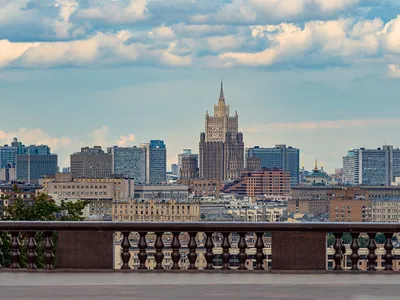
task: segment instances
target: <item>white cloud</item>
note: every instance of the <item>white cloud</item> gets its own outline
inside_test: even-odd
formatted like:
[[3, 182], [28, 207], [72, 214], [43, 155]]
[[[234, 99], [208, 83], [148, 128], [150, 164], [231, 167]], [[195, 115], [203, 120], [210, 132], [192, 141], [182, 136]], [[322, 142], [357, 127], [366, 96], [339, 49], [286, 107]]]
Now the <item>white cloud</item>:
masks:
[[149, 31], [149, 35], [151, 38], [160, 39], [172, 39], [176, 36], [175, 35], [174, 31], [170, 27], [163, 25], [153, 29], [150, 33]]
[[92, 139], [92, 140], [91, 144], [95, 146], [101, 146], [104, 148], [106, 148], [108, 144], [108, 140], [110, 131], [109, 132], [109, 127], [104, 125], [100, 128], [94, 130], [90, 135]]
[[[334, 14], [347, 11], [356, 7], [358, 4], [362, 7], [363, 2], [359, 0], [275, 0], [232, 0], [231, 2], [224, 5], [213, 18], [218, 23], [251, 23], [280, 22], [284, 21], [288, 22], [313, 18], [318, 19], [334, 16]], [[211, 17], [204, 18], [204, 22], [209, 22]], [[201, 22], [202, 18], [198, 16], [195, 20]]]
[[[25, 42], [8, 38], [0, 39], [0, 68], [13, 67], [26, 68], [68, 66], [90, 67], [118, 64], [147, 64], [174, 67], [224, 67], [247, 66], [261, 67], [278, 66], [308, 68], [315, 66], [350, 65], [369, 60], [391, 65], [398, 65], [400, 50], [400, 16], [386, 22], [379, 18], [367, 19], [362, 11], [379, 5], [379, 1], [341, 0], [235, 0], [225, 3], [206, 1], [176, 0], [172, 3], [143, 0], [100, 1], [62, 0], [52, 0], [47, 3], [37, 0], [0, 0], [0, 30], [5, 28], [2, 33], [11, 30], [9, 24], [34, 24], [38, 25], [43, 32], [37, 34], [37, 39], [30, 38]], [[178, 17], [178, 22], [164, 17], [170, 13]], [[136, 27], [135, 22], [148, 22]]]
[[[383, 31], [383, 23], [379, 18], [371, 21], [360, 21], [356, 23], [351, 19], [339, 19], [341, 20], [321, 21], [312, 21], [307, 23], [302, 27], [298, 25], [290, 23], [284, 23], [273, 26], [269, 25], [252, 27], [252, 34], [254, 38], [265, 38], [271, 43], [265, 50], [258, 52], [231, 52], [221, 53], [220, 58], [224, 61], [230, 61], [240, 65], [259, 66], [267, 66], [282, 62], [294, 62], [299, 61], [299, 64], [312, 65], [313, 62], [329, 64], [331, 63], [354, 62], [353, 60], [358, 58], [362, 59], [379, 55], [380, 43], [387, 41], [387, 32]], [[400, 52], [400, 44], [392, 46]], [[309, 56], [312, 52], [312, 58]]]
[[126, 136], [120, 136], [120, 137], [117, 142], [117, 145], [121, 147], [127, 146], [136, 140], [136, 138], [134, 134], [129, 134]]
[[17, 137], [21, 141], [23, 141], [26, 145], [35, 144], [44, 144], [49, 146], [53, 150], [57, 150], [67, 146], [71, 145], [71, 139], [67, 137], [54, 137], [50, 135], [42, 130], [37, 128], [32, 129], [21, 128], [14, 132], [6, 132], [0, 129], [0, 140], [2, 144], [7, 143], [5, 144], [10, 144], [13, 138]]
[[145, 20], [149, 17], [146, 15], [148, 0], [131, 0], [126, 6], [124, 1], [103, 1], [99, 2], [97, 6], [92, 7], [79, 11], [77, 15], [82, 20], [95, 21], [99, 22], [103, 22], [107, 24], [121, 24], [132, 23]]
[[397, 65], [392, 64], [388, 65], [388, 73], [390, 77], [396, 78], [400, 78], [400, 65]]

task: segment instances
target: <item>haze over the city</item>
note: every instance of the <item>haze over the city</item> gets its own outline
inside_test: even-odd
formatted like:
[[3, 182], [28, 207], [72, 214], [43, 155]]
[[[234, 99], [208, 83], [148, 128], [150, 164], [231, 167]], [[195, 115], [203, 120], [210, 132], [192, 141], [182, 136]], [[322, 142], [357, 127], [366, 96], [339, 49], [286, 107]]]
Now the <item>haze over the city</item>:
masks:
[[114, 1], [56, 0], [52, 1], [0, 0], [0, 81], [1, 99], [0, 144], [9, 143], [16, 136], [26, 144], [48, 144], [59, 157], [60, 167], [69, 166], [69, 155], [84, 146], [138, 145], [151, 139], [163, 139], [167, 145], [168, 165], [177, 161], [176, 155], [184, 148], [192, 148], [197, 154], [200, 132], [204, 130], [204, 115], [207, 110], [211, 112], [219, 97], [220, 79], [223, 78], [226, 103], [240, 115], [239, 129], [244, 132], [244, 145], [272, 147], [276, 144], [286, 144], [301, 149], [301, 164], [311, 170], [316, 156], [328, 172], [339, 166], [348, 149], [363, 147], [376, 148], [386, 143], [399, 147], [398, 131], [400, 126], [398, 95], [400, 91], [400, 5], [400, 1], [314, 0], [249, 0], [213, 1], [178, 0], [158, 1], [152, 0]]

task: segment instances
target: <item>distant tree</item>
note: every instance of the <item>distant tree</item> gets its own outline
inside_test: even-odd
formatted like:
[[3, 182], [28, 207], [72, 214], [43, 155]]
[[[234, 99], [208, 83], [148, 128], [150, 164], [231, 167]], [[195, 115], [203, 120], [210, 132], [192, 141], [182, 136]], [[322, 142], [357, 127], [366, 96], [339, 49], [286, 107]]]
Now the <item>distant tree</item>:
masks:
[[[8, 197], [4, 197], [3, 200], [9, 200], [10, 205], [6, 206], [0, 206], [0, 220], [5, 221], [80, 221], [84, 219], [83, 215], [83, 211], [88, 204], [88, 201], [79, 200], [75, 202], [68, 202], [62, 201], [60, 205], [57, 205], [53, 199], [42, 193], [34, 197], [31, 201], [27, 201], [18, 196], [14, 198]], [[4, 256], [0, 258], [0, 264], [4, 266], [10, 265], [10, 247], [11, 239], [10, 234], [3, 232], [0, 237], [3, 243], [2, 251]], [[38, 255], [37, 264], [38, 268], [43, 268], [44, 264], [43, 259], [43, 255], [44, 251], [43, 246], [43, 232], [37, 232], [36, 237], [37, 247], [36, 251]], [[26, 247], [27, 237], [26, 233], [21, 232], [19, 238], [21, 246], [21, 251], [20, 267], [26, 267], [27, 263], [26, 257], [27, 251]], [[55, 245], [57, 244], [58, 233], [54, 233], [52, 238]], [[16, 195], [18, 193], [17, 186], [15, 188]]]

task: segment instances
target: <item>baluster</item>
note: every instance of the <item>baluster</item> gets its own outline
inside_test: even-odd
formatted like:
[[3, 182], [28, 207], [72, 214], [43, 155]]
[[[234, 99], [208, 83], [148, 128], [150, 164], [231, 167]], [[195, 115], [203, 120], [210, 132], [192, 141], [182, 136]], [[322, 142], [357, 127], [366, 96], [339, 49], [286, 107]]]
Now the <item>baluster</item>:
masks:
[[241, 232], [239, 233], [240, 237], [238, 245], [239, 251], [238, 257], [239, 263], [239, 270], [247, 270], [246, 264], [247, 256], [246, 252], [247, 246], [246, 239], [245, 241], [246, 235], [246, 233], [245, 232]]
[[335, 238], [335, 242], [333, 246], [334, 250], [335, 250], [334, 259], [335, 265], [334, 270], [342, 270], [341, 262], [342, 256], [342, 248], [343, 246], [341, 236], [342, 238], [342, 234], [341, 232], [339, 233], [334, 233]]
[[173, 239], [171, 245], [173, 251], [171, 255], [171, 256], [173, 263], [172, 268], [170, 269], [179, 270], [180, 268], [179, 263], [181, 255], [180, 254], [180, 249], [181, 245], [179, 240], [179, 236], [180, 232], [173, 232]]
[[206, 253], [204, 254], [207, 264], [205, 268], [205, 269], [210, 270], [214, 269], [213, 262], [214, 257], [213, 250], [214, 246], [213, 237], [212, 239], [213, 232], [206, 232], [206, 241], [205, 243]]
[[358, 251], [360, 247], [358, 241], [359, 233], [353, 233], [355, 232], [351, 233], [352, 238], [352, 242], [350, 246], [352, 252], [350, 256], [352, 264], [351, 270], [355, 271], [359, 270], [358, 265], [359, 260], [360, 256], [359, 257]]
[[375, 255], [375, 251], [377, 248], [375, 241], [375, 239], [376, 233], [368, 233], [369, 238], [369, 242], [367, 246], [369, 253], [367, 256], [368, 262], [368, 266], [367, 270], [370, 271], [375, 271], [376, 269], [376, 262], [377, 256]]
[[36, 251], [37, 245], [35, 238], [36, 234], [36, 232], [28, 232], [28, 237], [27, 248], [28, 252], [27, 255], [28, 266], [27, 264], [27, 269], [37, 269], [36, 262], [37, 255]]
[[156, 236], [157, 236], [154, 246], [156, 248], [156, 252], [154, 256], [156, 261], [156, 265], [154, 269], [160, 270], [164, 269], [162, 265], [162, 263], [164, 256], [163, 252], [164, 244], [162, 240], [162, 238], [163, 232], [156, 232]]
[[187, 268], [193, 270], [197, 269], [196, 264], [195, 266], [198, 254], [197, 256], [196, 250], [197, 246], [196, 239], [197, 232], [191, 232], [189, 233], [190, 237], [188, 245], [189, 251], [188, 256], [189, 264], [189, 268]]
[[223, 249], [222, 258], [223, 264], [222, 269], [225, 270], [229, 270], [230, 268], [229, 264], [230, 256], [229, 250], [231, 246], [229, 240], [229, 238], [230, 232], [222, 232], [223, 236], [223, 241], [221, 245], [222, 249]]
[[20, 249], [19, 236], [19, 232], [11, 232], [11, 238], [12, 236], [11, 245], [11, 260], [12, 262], [10, 266], [11, 269], [19, 269]]
[[385, 233], [386, 241], [384, 247], [386, 251], [386, 254], [384, 255], [385, 263], [385, 271], [393, 271], [393, 267], [392, 262], [393, 264], [393, 258], [394, 258], [392, 253], [393, 247], [392, 241], [393, 233]]
[[146, 265], [147, 257], [146, 249], [147, 247], [146, 236], [147, 232], [139, 232], [140, 237], [139, 241], [138, 246], [140, 250], [138, 254], [139, 262], [140, 262], [138, 270], [139, 269], [147, 269]]
[[255, 260], [256, 258], [256, 270], [264, 270], [263, 262], [264, 260], [264, 255], [263, 251], [264, 247], [263, 237], [264, 233], [262, 232], [256, 232], [257, 237], [255, 245], [256, 249]]
[[126, 270], [130, 269], [129, 262], [131, 256], [130, 251], [131, 244], [130, 243], [129, 238], [130, 232], [122, 232], [123, 236], [123, 239], [121, 245], [122, 248], [121, 257], [123, 264], [121, 268]]
[[2, 247], [3, 246], [1, 236], [2, 236], [2, 232], [0, 230], [0, 269], [2, 269], [2, 267], [1, 263], [3, 258]]
[[54, 255], [53, 253], [54, 245], [52, 241], [52, 238], [53, 232], [51, 232], [47, 231], [43, 233], [44, 235], [44, 240], [43, 247], [45, 252], [44, 254], [45, 270], [53, 270], [53, 265]]

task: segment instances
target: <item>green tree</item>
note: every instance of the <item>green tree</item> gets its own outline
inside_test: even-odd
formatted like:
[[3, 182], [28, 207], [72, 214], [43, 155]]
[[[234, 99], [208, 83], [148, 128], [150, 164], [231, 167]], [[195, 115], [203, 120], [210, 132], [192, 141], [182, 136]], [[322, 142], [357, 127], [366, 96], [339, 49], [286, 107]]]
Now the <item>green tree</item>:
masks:
[[[0, 205], [0, 220], [7, 221], [80, 221], [84, 219], [83, 215], [83, 211], [88, 204], [88, 201], [79, 200], [75, 202], [68, 202], [62, 201], [60, 205], [57, 205], [54, 200], [49, 197], [45, 194], [39, 194], [29, 201], [24, 200], [19, 197], [13, 198], [7, 197], [2, 200], [8, 200], [10, 204], [6, 207]], [[8, 233], [2, 232], [0, 238], [3, 243], [2, 251], [4, 256], [0, 258], [0, 264], [4, 266], [10, 265], [10, 248], [11, 238]], [[43, 268], [44, 264], [43, 259], [43, 255], [44, 251], [43, 246], [43, 232], [37, 232], [36, 234], [37, 250], [37, 264], [38, 268]], [[20, 267], [26, 267], [27, 263], [26, 254], [27, 256], [27, 247], [26, 249], [27, 236], [25, 232], [21, 232], [19, 238], [21, 246], [20, 251], [21, 255], [20, 262]], [[52, 239], [55, 246], [57, 242], [58, 233], [54, 232]], [[15, 191], [18, 195], [18, 190], [16, 186]]]

